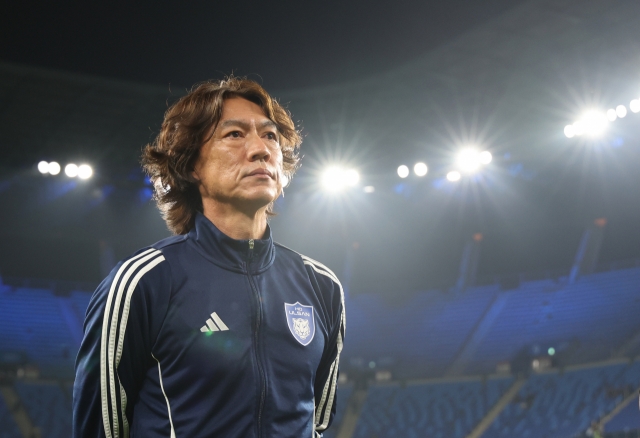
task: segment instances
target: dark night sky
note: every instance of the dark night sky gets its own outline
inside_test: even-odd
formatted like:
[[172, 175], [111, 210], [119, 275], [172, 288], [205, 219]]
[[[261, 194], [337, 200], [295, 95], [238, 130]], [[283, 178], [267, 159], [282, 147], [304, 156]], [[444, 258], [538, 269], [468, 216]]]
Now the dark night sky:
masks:
[[329, 0], [320, 2], [292, 1], [270, 2], [121, 2], [12, 2], [4, 7], [0, 19], [0, 59], [18, 63], [162, 85], [188, 86], [198, 81], [234, 72], [243, 75], [260, 76], [269, 89], [301, 88], [328, 84], [354, 79], [394, 68], [478, 25], [497, 16], [519, 2], [506, 0], [427, 2], [407, 0], [381, 2]]

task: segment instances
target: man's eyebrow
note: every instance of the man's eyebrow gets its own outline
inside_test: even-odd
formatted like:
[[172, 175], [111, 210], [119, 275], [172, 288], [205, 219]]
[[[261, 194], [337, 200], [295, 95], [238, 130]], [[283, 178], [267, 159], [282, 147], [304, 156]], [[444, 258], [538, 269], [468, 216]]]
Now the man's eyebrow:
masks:
[[[226, 128], [230, 126], [237, 126], [248, 130], [250, 127], [250, 123], [245, 120], [237, 119], [228, 119], [219, 124], [219, 128], [222, 129]], [[264, 128], [269, 127], [273, 128], [277, 130], [278, 128], [275, 122], [269, 120], [265, 120], [257, 125], [258, 128]]]

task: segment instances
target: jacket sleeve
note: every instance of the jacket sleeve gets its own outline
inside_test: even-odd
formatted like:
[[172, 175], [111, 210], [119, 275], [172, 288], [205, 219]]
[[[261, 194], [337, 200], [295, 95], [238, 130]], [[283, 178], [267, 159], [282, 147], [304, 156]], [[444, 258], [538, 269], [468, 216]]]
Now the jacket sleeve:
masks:
[[303, 256], [304, 263], [316, 280], [325, 303], [325, 310], [328, 314], [331, 327], [330, 337], [325, 349], [320, 365], [316, 373], [316, 379], [314, 383], [315, 401], [315, 416], [314, 421], [316, 436], [321, 437], [323, 432], [331, 425], [336, 409], [337, 385], [340, 355], [342, 350], [345, 332], [345, 313], [343, 288], [336, 276], [330, 269], [318, 262]]
[[104, 281], [100, 284], [90, 300], [84, 323], [84, 335], [76, 361], [76, 375], [73, 393], [73, 438], [128, 438], [129, 427], [138, 393], [151, 362], [151, 348], [159, 330], [162, 318], [153, 315], [165, 315], [169, 297], [161, 297], [169, 284], [168, 269], [155, 268], [165, 260], [160, 250], [150, 248], [118, 264]]

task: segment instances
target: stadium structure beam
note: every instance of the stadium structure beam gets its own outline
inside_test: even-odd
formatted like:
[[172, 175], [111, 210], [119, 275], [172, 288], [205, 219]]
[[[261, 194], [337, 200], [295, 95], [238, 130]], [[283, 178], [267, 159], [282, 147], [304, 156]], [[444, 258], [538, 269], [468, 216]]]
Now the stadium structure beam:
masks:
[[481, 233], [475, 233], [467, 242], [464, 248], [459, 270], [458, 277], [454, 289], [455, 291], [460, 292], [464, 290], [468, 287], [474, 286], [477, 274], [477, 270], [480, 254], [480, 247], [483, 237]]
[[577, 252], [574, 261], [569, 277], [569, 283], [572, 284], [576, 282], [579, 277], [592, 273], [596, 265], [602, 243], [606, 222], [606, 218], [599, 218], [587, 227], [584, 233]]

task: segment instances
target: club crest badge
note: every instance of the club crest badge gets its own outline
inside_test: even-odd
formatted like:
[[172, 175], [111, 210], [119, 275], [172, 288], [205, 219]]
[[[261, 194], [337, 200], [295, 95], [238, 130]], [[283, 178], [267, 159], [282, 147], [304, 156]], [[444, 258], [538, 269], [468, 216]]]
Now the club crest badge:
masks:
[[313, 307], [300, 304], [298, 301], [294, 304], [285, 303], [285, 312], [289, 329], [292, 334], [297, 341], [304, 346], [308, 345], [313, 339], [315, 332], [314, 314]]

